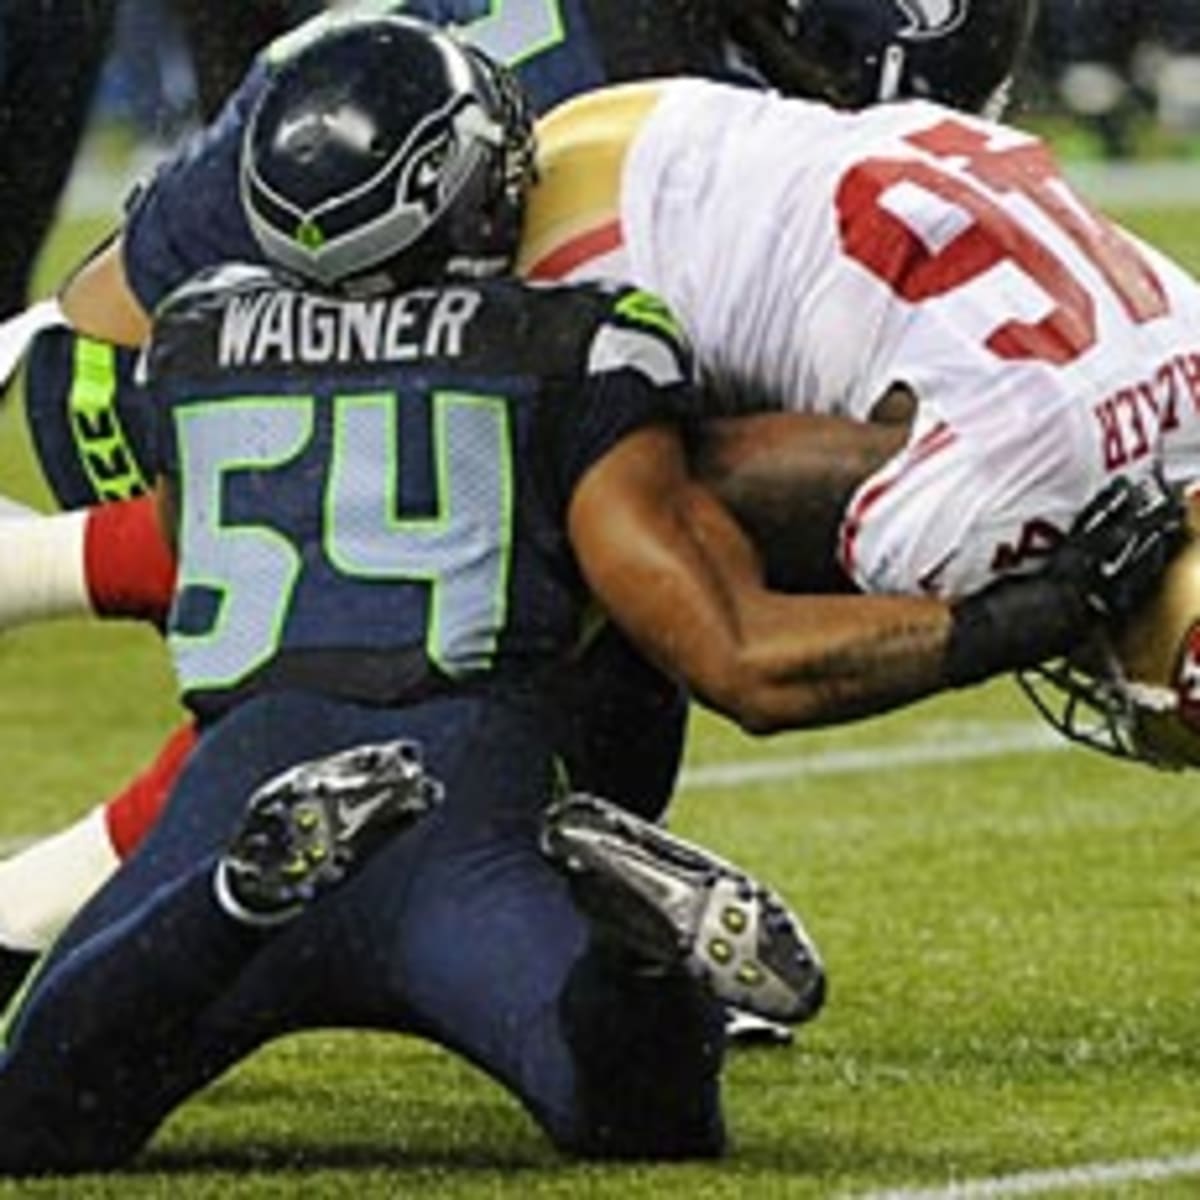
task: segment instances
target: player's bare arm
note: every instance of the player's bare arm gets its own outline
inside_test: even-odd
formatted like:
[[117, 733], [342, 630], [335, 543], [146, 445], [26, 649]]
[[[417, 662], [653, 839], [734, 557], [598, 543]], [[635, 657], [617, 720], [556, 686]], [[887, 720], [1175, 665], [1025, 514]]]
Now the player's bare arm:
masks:
[[682, 678], [699, 699], [755, 732], [816, 726], [877, 713], [949, 686], [961, 686], [1062, 653], [1078, 642], [1101, 616], [1116, 620], [1134, 609], [1156, 584], [1178, 539], [1182, 516], [1177, 502], [1161, 490], [1147, 494], [1120, 480], [1096, 498], [1041, 575], [1011, 580], [952, 605], [934, 598], [887, 596], [786, 596], [764, 588], [756, 554], [734, 520], [711, 494], [690, 478], [681, 440], [670, 428], [651, 428], [626, 438], [589, 470], [571, 498], [569, 533], [588, 583], [613, 619], [662, 667]]
[[951, 608], [939, 600], [917, 597], [859, 597], [785, 596], [764, 589], [756, 555], [737, 525], [708, 491], [689, 479], [678, 442], [664, 429], [631, 436], [594, 468], [577, 491], [571, 509], [571, 533], [589, 582], [613, 618], [667, 669], [683, 677], [699, 698], [754, 732], [820, 725], [889, 708], [944, 687], [943, 665], [952, 628]]
[[141, 346], [149, 335], [150, 321], [128, 282], [122, 259], [122, 242], [119, 234], [77, 270], [63, 287], [59, 299], [62, 310], [69, 324], [80, 333], [117, 344], [133, 347]]
[[764, 590], [756, 556], [745, 536], [712, 496], [690, 478], [680, 442], [672, 430], [657, 428], [627, 438], [589, 472], [572, 498], [570, 533], [589, 583], [612, 617], [664, 668], [683, 678], [700, 699], [754, 731], [822, 724], [855, 714], [884, 709], [937, 689], [951, 620], [947, 605], [927, 598], [781, 596]]

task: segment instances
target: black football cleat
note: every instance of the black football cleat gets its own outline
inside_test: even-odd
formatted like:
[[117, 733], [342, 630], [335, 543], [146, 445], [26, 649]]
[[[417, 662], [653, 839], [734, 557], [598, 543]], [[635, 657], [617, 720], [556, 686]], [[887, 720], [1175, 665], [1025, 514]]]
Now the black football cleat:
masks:
[[720, 1001], [767, 1019], [794, 1024], [813, 1018], [825, 999], [825, 976], [819, 955], [800, 922], [777, 895], [733, 865], [603, 800], [576, 794], [552, 806], [545, 815], [542, 836], [543, 852], [570, 877], [575, 901], [601, 932], [651, 963], [679, 966], [704, 983]]
[[432, 810], [442, 799], [442, 786], [425, 772], [419, 747], [412, 741], [398, 741], [365, 745], [301, 764], [269, 780], [252, 794], [241, 826], [217, 864], [215, 879], [217, 899], [228, 914], [249, 925], [272, 926], [289, 920], [320, 895], [338, 883], [385, 841]]

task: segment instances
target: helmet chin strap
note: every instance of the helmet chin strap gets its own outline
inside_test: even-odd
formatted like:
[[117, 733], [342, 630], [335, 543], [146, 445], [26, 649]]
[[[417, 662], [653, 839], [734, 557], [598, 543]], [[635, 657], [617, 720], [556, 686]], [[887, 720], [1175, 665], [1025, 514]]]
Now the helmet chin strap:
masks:
[[736, 77], [741, 77], [756, 85], [766, 87], [768, 82], [757, 62], [753, 53], [749, 48], [732, 36], [725, 36], [722, 46], [722, 59], [725, 67]]
[[906, 65], [906, 51], [901, 44], [894, 42], [888, 45], [884, 52], [879, 78], [879, 85], [876, 99], [880, 102], [888, 102], [897, 99], [901, 93], [901, 87]]
[[[907, 54], [903, 45], [894, 41], [888, 45], [884, 53], [879, 76], [879, 84], [876, 98], [878, 102], [890, 102], [902, 97], [902, 86], [907, 65]], [[1013, 81], [1011, 74], [999, 84], [989, 97], [979, 114], [986, 119], [995, 121], [1001, 119], [1011, 100]]]
[[1002, 118], [1010, 103], [1013, 89], [1013, 80], [1010, 75], [1000, 83], [987, 101], [983, 109], [982, 114], [987, 120], [998, 121]]

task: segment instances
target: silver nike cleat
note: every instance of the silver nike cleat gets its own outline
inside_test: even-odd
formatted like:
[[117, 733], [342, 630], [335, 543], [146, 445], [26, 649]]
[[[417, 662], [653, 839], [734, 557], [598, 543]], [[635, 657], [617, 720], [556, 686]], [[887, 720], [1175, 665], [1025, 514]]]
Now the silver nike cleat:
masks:
[[410, 826], [440, 803], [443, 787], [425, 772], [417, 743], [400, 740], [357, 747], [298, 765], [266, 782], [252, 794], [241, 826], [217, 864], [214, 882], [218, 901], [228, 914], [249, 925], [270, 926], [290, 920], [317, 896], [338, 883], [391, 835]]
[[826, 977], [818, 953], [800, 922], [779, 896], [736, 867], [601, 799], [577, 794], [551, 807], [543, 818], [543, 852], [570, 877], [575, 901], [602, 931], [649, 961], [680, 967], [704, 983], [719, 1000], [765, 1018], [795, 1024], [811, 1019], [823, 1005]]

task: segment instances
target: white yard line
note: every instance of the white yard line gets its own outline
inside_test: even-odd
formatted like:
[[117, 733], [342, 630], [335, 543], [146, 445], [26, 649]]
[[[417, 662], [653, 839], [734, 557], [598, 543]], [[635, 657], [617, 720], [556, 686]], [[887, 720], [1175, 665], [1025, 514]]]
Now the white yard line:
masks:
[[970, 726], [969, 731], [946, 730], [937, 741], [868, 746], [780, 758], [757, 758], [710, 764], [684, 769], [679, 787], [684, 792], [751, 785], [761, 785], [797, 779], [877, 770], [952, 764], [1017, 753], [1059, 752], [1069, 745], [1049, 728], [1036, 725], [1011, 724], [990, 726]]
[[[938, 741], [878, 745], [779, 758], [750, 758], [695, 767], [682, 771], [679, 790], [686, 792], [761, 785], [807, 778], [906, 767], [948, 765], [1002, 755], [1056, 752], [1067, 748], [1067, 743], [1049, 729], [1037, 725], [970, 723], [960, 725], [952, 722], [938, 727]], [[16, 852], [38, 840], [43, 835], [31, 834], [0, 838], [0, 857]]]
[[1030, 1171], [954, 1183], [932, 1188], [896, 1189], [857, 1194], [854, 1200], [989, 1200], [993, 1198], [1041, 1195], [1073, 1189], [1090, 1189], [1136, 1183], [1151, 1183], [1200, 1176], [1200, 1152], [1183, 1155], [1092, 1163], [1051, 1170]]
[[[1014, 723], [1006, 725], [972, 725], [960, 730], [947, 726], [937, 741], [868, 746], [785, 758], [751, 759], [696, 767], [684, 772], [680, 786], [686, 791], [762, 784], [818, 776], [907, 767], [947, 765], [1002, 755], [1059, 752], [1069, 745], [1049, 728]], [[1200, 1176], [1200, 1152], [1178, 1156], [1092, 1163], [1058, 1169], [1029, 1171], [932, 1187], [891, 1189], [856, 1195], [855, 1200], [988, 1200], [1005, 1197], [1042, 1195], [1056, 1192], [1154, 1182]]]

